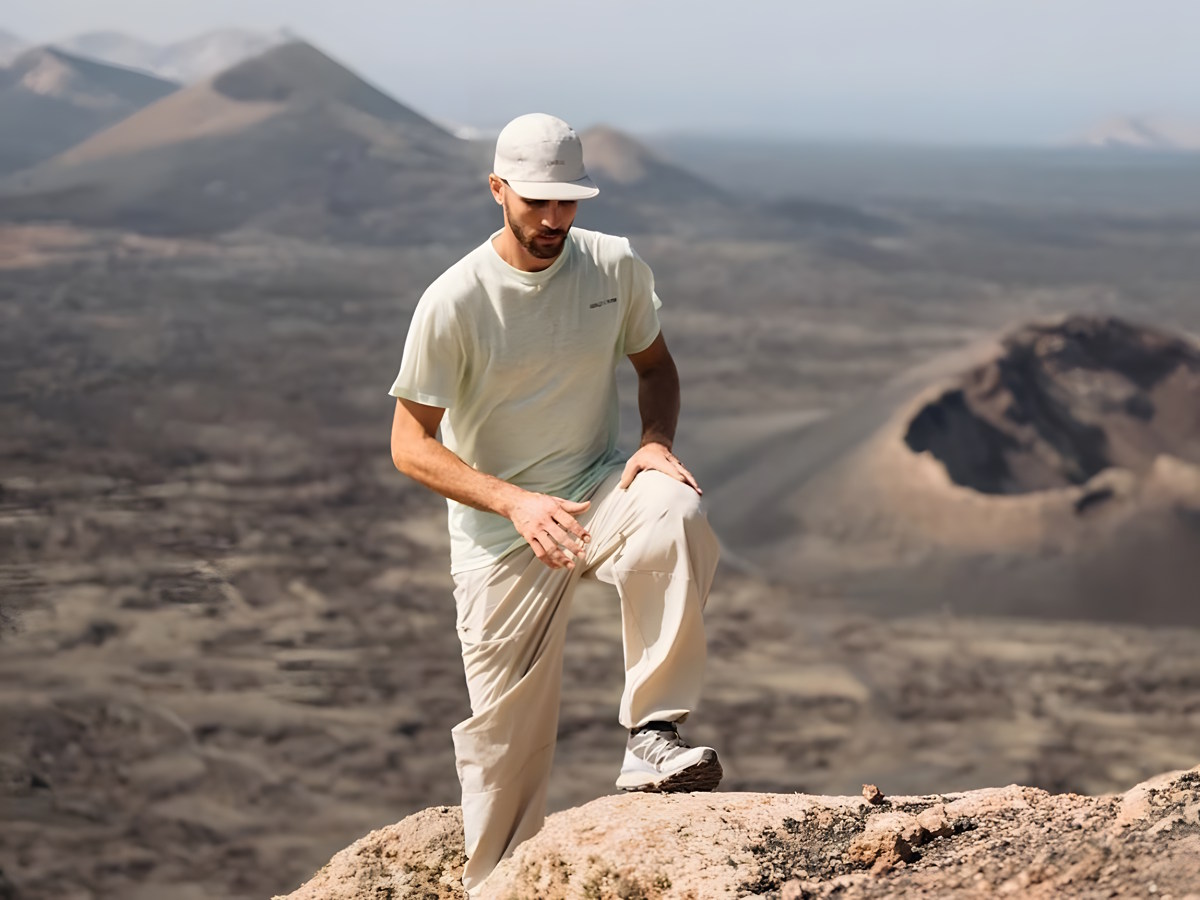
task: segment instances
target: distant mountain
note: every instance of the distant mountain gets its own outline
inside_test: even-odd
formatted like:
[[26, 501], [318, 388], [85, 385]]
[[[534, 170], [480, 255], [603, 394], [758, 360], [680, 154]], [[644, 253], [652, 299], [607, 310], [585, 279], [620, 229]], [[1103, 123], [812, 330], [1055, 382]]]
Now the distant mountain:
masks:
[[0, 67], [10, 64], [16, 57], [29, 48], [29, 44], [25, 40], [10, 32], [0, 29]]
[[[83, 224], [166, 234], [215, 234], [247, 227], [303, 237], [350, 241], [459, 244], [480, 239], [499, 219], [486, 186], [494, 142], [464, 140], [380, 91], [306, 42], [291, 41], [166, 96], [73, 146], [65, 139], [58, 143], [59, 155], [0, 180], [0, 207], [8, 220], [63, 219]], [[582, 134], [587, 165], [602, 189], [598, 197], [580, 206], [579, 226], [632, 235], [669, 234], [690, 237], [776, 238], [823, 231], [833, 217], [839, 231], [874, 231], [842, 209], [770, 210], [749, 199], [736, 197], [663, 158], [626, 134], [603, 126]], [[93, 35], [89, 47], [109, 50], [122, 46], [119, 35]], [[84, 62], [93, 67], [140, 79], [135, 72]], [[60, 51], [42, 51], [51, 59], [68, 58]]]
[[587, 130], [581, 136], [584, 146], [586, 164], [590, 173], [605, 182], [609, 189], [621, 193], [631, 192], [640, 197], [652, 196], [660, 200], [692, 200], [699, 193], [709, 193], [723, 197], [726, 193], [714, 185], [680, 167], [665, 160], [627, 134], [609, 126], [598, 126]]
[[146, 71], [154, 71], [154, 60], [159, 48], [151, 42], [119, 32], [109, 31], [94, 31], [53, 42], [55, 47], [71, 54], [114, 65]]
[[260, 33], [234, 29], [226, 29], [208, 33], [163, 47], [160, 52], [155, 70], [160, 75], [187, 83], [198, 81], [259, 55], [272, 48], [295, 40], [294, 36], [283, 30], [267, 33]]
[[600, 188], [600, 195], [580, 206], [579, 221], [582, 226], [623, 233], [687, 232], [695, 235], [727, 233], [731, 216], [737, 216], [740, 204], [716, 186], [659, 156], [628, 134], [607, 126], [598, 126], [582, 132], [585, 164]]
[[13, 172], [47, 159], [176, 90], [179, 85], [156, 77], [76, 57], [52, 48], [37, 48], [23, 53], [8, 69], [0, 69], [0, 173]]
[[237, 29], [222, 29], [164, 46], [118, 32], [91, 32], [56, 42], [60, 48], [79, 55], [117, 65], [144, 70], [175, 81], [190, 83], [201, 80], [293, 39], [286, 31], [263, 33]]
[[599, 196], [581, 206], [579, 222], [584, 226], [625, 233], [672, 233], [693, 236], [785, 237], [842, 235], [857, 239], [897, 233], [898, 227], [890, 221], [850, 206], [797, 199], [765, 205], [748, 197], [738, 197], [664, 157], [627, 134], [605, 125], [582, 132], [585, 164], [601, 189]]
[[1141, 149], [1165, 151], [1200, 151], [1200, 121], [1144, 116], [1114, 118], [1101, 123], [1071, 142], [1077, 145], [1111, 148]]
[[110, 225], [155, 233], [211, 234], [246, 227], [308, 237], [411, 242], [459, 242], [467, 235], [478, 237], [494, 218], [494, 206], [485, 188], [485, 171], [469, 145], [383, 93], [307, 43], [291, 42], [230, 68], [210, 80], [178, 91], [40, 166], [0, 182], [3, 209], [11, 219], [63, 218], [86, 224]]

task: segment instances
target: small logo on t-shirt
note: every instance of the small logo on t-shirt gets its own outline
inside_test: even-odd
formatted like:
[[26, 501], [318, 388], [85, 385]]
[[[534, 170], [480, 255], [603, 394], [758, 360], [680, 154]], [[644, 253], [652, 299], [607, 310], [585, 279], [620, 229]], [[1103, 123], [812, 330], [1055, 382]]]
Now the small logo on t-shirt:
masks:
[[611, 298], [599, 301], [589, 304], [589, 309], [597, 309], [610, 304], [616, 303], [618, 298], [616, 296]]

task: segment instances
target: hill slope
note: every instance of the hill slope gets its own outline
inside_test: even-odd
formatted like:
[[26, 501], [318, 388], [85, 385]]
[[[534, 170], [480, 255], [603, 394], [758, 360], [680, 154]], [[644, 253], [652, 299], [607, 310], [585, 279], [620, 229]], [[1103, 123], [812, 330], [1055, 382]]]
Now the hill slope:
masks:
[[161, 45], [118, 32], [89, 32], [60, 41], [57, 45], [68, 52], [116, 65], [139, 69], [182, 83], [191, 83], [205, 78], [261, 53], [290, 39], [284, 31], [262, 33], [243, 29], [223, 29], [202, 34], [182, 41]]
[[601, 188], [601, 194], [581, 208], [581, 225], [623, 233], [681, 233], [696, 237], [791, 238], [836, 235], [853, 240], [897, 232], [897, 224], [842, 203], [793, 200], [763, 205], [754, 200], [733, 195], [704, 178], [675, 163], [625, 133], [608, 126], [596, 126], [582, 133], [586, 166]]
[[114, 225], [152, 233], [211, 234], [242, 227], [258, 227], [289, 234], [346, 239], [436, 241], [479, 232], [489, 205], [481, 176], [464, 143], [370, 85], [309, 44], [292, 41], [175, 94], [20, 177], [0, 184], [12, 217], [26, 219], [63, 218], [86, 224]]
[[720, 189], [684, 169], [665, 160], [627, 134], [608, 126], [597, 126], [581, 133], [586, 167], [601, 188], [600, 195], [580, 206], [579, 222], [585, 227], [618, 233], [652, 234], [658, 232], [681, 232], [696, 235], [728, 233], [729, 219], [743, 214], [736, 203]]
[[176, 90], [177, 84], [156, 77], [76, 57], [52, 48], [36, 48], [20, 55], [8, 69], [0, 70], [0, 173], [15, 171], [49, 158]]

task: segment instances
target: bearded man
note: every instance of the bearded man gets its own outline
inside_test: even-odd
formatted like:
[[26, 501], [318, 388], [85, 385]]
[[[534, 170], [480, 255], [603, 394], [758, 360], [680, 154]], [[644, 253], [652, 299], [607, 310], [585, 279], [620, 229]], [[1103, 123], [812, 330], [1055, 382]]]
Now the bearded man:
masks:
[[[621, 603], [625, 680], [617, 721], [630, 732], [616, 787], [644, 791], [713, 790], [723, 774], [714, 749], [688, 746], [677, 731], [699, 698], [706, 652], [702, 614], [718, 559], [718, 545], [700, 504], [700, 486], [672, 451], [680, 401], [678, 372], [660, 329], [652, 272], [626, 239], [572, 227], [578, 203], [599, 193], [585, 170], [580, 138], [561, 118], [535, 113], [512, 120], [499, 135], [489, 189], [503, 211], [504, 226], [433, 282], [416, 307], [391, 395], [397, 398], [390, 445], [397, 469], [447, 498], [459, 634], [472, 715], [453, 729], [468, 859], [462, 881], [474, 897], [499, 861], [541, 828], [558, 721], [564, 640], [571, 597], [581, 577], [613, 584]], [[641, 447], [626, 460], [619, 451], [616, 367], [627, 356], [637, 373]]]

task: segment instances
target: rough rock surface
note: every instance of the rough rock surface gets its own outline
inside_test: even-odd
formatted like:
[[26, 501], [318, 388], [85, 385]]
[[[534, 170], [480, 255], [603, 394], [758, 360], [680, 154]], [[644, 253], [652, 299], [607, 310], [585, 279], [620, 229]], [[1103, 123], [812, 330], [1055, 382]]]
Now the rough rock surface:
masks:
[[460, 878], [465, 859], [463, 844], [461, 810], [444, 806], [427, 809], [407, 817], [400, 822], [372, 832], [339, 853], [299, 890], [289, 895], [290, 900], [323, 900], [327, 898], [385, 898], [418, 897], [424, 898], [465, 897]]
[[[1014, 786], [941, 795], [893, 797], [876, 806], [861, 798], [747, 793], [611, 796], [549, 817], [543, 830], [500, 867], [489, 882], [487, 896], [504, 899], [613, 898], [652, 900], [761, 896], [777, 898], [974, 897], [1107, 897], [1140, 896], [1200, 900], [1200, 766], [1145, 781], [1123, 794], [1092, 797]], [[457, 878], [463, 861], [458, 811], [444, 807], [423, 811], [394, 826], [376, 831], [335, 856], [313, 879], [285, 900], [376, 900], [383, 897], [462, 898]]]

